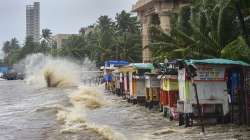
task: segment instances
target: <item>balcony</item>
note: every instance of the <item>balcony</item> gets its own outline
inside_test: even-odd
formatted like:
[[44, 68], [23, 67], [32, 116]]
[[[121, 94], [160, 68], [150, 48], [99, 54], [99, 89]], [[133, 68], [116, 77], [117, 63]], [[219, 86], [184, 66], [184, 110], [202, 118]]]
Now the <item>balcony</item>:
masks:
[[147, 5], [151, 4], [154, 0], [138, 0], [135, 5], [132, 6], [132, 11], [134, 11], [134, 12], [142, 8]]

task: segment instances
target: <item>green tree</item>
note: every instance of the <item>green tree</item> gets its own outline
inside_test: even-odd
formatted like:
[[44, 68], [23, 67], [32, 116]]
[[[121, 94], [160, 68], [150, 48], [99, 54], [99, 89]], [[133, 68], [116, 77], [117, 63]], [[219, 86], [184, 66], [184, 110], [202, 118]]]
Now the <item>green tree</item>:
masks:
[[90, 26], [86, 28], [81, 28], [79, 32], [81, 34], [72, 36], [71, 37], [67, 39], [62, 47], [62, 48], [57, 49], [58, 54], [61, 56], [65, 56], [73, 58], [80, 60], [80, 61], [85, 59], [87, 57], [91, 59], [92, 61], [96, 60], [99, 56], [97, 55], [98, 43], [98, 37], [96, 31], [95, 32], [96, 26]]
[[49, 43], [51, 41], [51, 37], [52, 33], [51, 30], [46, 28], [47, 29], [42, 29], [42, 32], [41, 39], [44, 40]]
[[73, 36], [66, 41], [65, 45], [61, 48], [56, 51], [62, 56], [66, 56], [76, 58], [79, 60], [82, 60], [87, 57], [91, 60], [96, 62], [97, 66], [103, 65], [104, 61], [111, 60], [117, 60], [121, 59], [126, 60], [133, 62], [141, 62], [141, 35], [140, 37], [141, 31], [141, 26], [137, 21], [136, 17], [131, 16], [131, 14], [124, 11], [120, 12], [122, 13], [118, 13], [114, 21], [107, 16], [100, 16], [98, 19], [96, 24], [91, 25], [87, 27], [84, 27], [79, 30], [79, 35]]
[[98, 18], [97, 24], [98, 22], [96, 31], [98, 34], [97, 38], [98, 44], [98, 52], [96, 52], [100, 55], [99, 60], [96, 60], [99, 62], [103, 64], [104, 62], [107, 58], [114, 59], [115, 59], [115, 54], [113, 53], [114, 47], [114, 38], [115, 28], [114, 23], [111, 18], [110, 18], [107, 16], [102, 16]]
[[13, 50], [12, 50], [10, 54], [7, 59], [7, 61], [8, 65], [12, 65], [18, 63], [20, 60], [20, 56], [21, 48], [17, 48]]
[[78, 36], [74, 35], [76, 36], [72, 36], [68, 39], [67, 40], [61, 49], [59, 49], [59, 53], [60, 55], [69, 57], [78, 59], [79, 60], [83, 60], [86, 56], [87, 58], [86, 54], [87, 54], [85, 47], [85, 42], [83, 36]]
[[6, 55], [8, 55], [11, 51], [20, 47], [18, 43], [18, 40], [15, 38], [13, 38], [9, 41], [4, 42], [4, 44], [2, 50], [5, 54]]
[[[99, 29], [94, 25], [90, 25], [92, 26], [87, 27], [87, 32], [85, 32], [84, 36], [86, 43], [86, 51], [87, 49], [86, 53], [88, 53], [88, 58], [92, 61], [96, 61], [98, 64], [97, 60], [99, 53], [100, 50], [98, 49], [100, 45], [99, 44], [98, 37], [97, 39], [99, 33]], [[100, 62], [99, 64], [101, 64]]]
[[4, 44], [3, 49], [4, 55], [5, 53], [4, 59], [4, 63], [7, 65], [11, 65], [17, 61], [17, 58], [13, 58], [13, 56], [19, 54], [17, 53], [20, 49], [20, 45], [19, 47], [18, 40], [16, 38], [12, 38], [10, 41], [6, 41]]
[[241, 60], [246, 62], [250, 62], [250, 50], [245, 40], [242, 36], [239, 36], [239, 37], [230, 43], [221, 51], [221, 55], [223, 58], [227, 58], [235, 60]]
[[28, 54], [36, 53], [40, 52], [38, 51], [39, 49], [39, 43], [34, 42], [32, 37], [30, 37], [28, 36], [25, 41], [25, 43], [21, 50], [19, 55], [19, 59], [21, 59], [25, 58]]
[[10, 42], [10, 45], [11, 49], [15, 49], [20, 48], [18, 40], [16, 38], [12, 38]]
[[[115, 36], [116, 38], [116, 58], [119, 59], [127, 60], [131, 62], [140, 62], [141, 60], [142, 49], [141, 44], [141, 27], [137, 20], [137, 17], [134, 17], [130, 15], [132, 14], [125, 12], [127, 11], [123, 11], [120, 13], [116, 14], [116, 31], [117, 35]], [[122, 50], [119, 54], [118, 50]]]
[[11, 49], [10, 41], [5, 41], [7, 42], [4, 42], [2, 50], [3, 51], [5, 55], [9, 53]]
[[[39, 49], [38, 51], [40, 52], [47, 53], [50, 51], [51, 51], [55, 50], [53, 48], [53, 44], [54, 42], [51, 36], [52, 36], [52, 33], [50, 29], [46, 28], [44, 29], [42, 29], [41, 42], [40, 47], [37, 49]], [[50, 52], [51, 53], [53, 52]]]
[[234, 0], [234, 2], [237, 12], [238, 17], [240, 21], [241, 29], [243, 35], [245, 39], [247, 44], [248, 44], [249, 47], [250, 44], [249, 31], [249, 26], [247, 26], [249, 23], [249, 19], [245, 19], [244, 16], [245, 16], [249, 17], [250, 13], [250, 1], [248, 0]]
[[237, 9], [233, 0], [223, 0], [219, 1], [215, 0], [195, 0], [188, 6], [184, 6], [181, 11], [177, 16], [177, 21], [175, 17], [172, 18], [173, 22], [173, 27], [171, 33], [167, 34], [161, 31], [159, 27], [158, 28], [152, 27], [152, 36], [153, 40], [150, 47], [153, 51], [154, 58], [161, 61], [166, 58], [170, 59], [179, 58], [207, 58], [222, 57], [222, 52], [226, 53], [225, 52], [224, 48], [235, 40], [240, 39], [237, 37], [242, 35], [242, 32], [240, 30], [240, 23], [237, 12]]

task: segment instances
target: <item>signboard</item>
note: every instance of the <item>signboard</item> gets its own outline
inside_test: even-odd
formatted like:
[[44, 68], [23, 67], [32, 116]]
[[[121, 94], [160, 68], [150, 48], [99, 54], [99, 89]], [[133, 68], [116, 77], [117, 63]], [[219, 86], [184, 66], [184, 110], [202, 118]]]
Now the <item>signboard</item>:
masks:
[[218, 67], [207, 66], [203, 67], [198, 67], [197, 74], [197, 76], [193, 79], [196, 80], [208, 80], [219, 81], [223, 80], [224, 82], [225, 78], [225, 68], [223, 67]]

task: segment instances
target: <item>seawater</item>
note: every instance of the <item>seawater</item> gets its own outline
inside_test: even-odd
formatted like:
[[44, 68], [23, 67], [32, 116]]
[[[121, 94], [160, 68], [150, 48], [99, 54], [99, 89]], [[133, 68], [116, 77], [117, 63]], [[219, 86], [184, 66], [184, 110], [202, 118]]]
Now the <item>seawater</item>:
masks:
[[[200, 134], [200, 127], [195, 127], [189, 128], [179, 127], [177, 122], [172, 122], [162, 117], [163, 114], [156, 110], [149, 110], [141, 106], [130, 104], [120, 98], [109, 93], [105, 93], [103, 85], [90, 87], [81, 83], [82, 79], [95, 76], [95, 73], [91, 74], [82, 74], [81, 71], [88, 71], [95, 66], [89, 60], [87, 65], [81, 65], [74, 63], [74, 61], [63, 58], [56, 58], [49, 56], [45, 56], [41, 54], [33, 54], [23, 61], [26, 77], [24, 81], [0, 81], [0, 140], [92, 140], [159, 140], [184, 140], [188, 139], [192, 140], [209, 139], [227, 140], [228, 139], [250, 139], [250, 128], [231, 125], [222, 125], [206, 126], [206, 134]], [[48, 79], [53, 86], [48, 87]], [[92, 68], [88, 68], [91, 64]]]

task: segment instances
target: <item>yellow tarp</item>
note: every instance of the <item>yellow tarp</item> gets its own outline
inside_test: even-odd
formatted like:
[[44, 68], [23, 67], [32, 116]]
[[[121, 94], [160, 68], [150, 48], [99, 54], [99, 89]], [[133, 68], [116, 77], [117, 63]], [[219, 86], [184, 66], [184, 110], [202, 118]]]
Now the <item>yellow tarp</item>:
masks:
[[179, 80], [173, 80], [167, 79], [162, 81], [164, 82], [161, 84], [163, 84], [162, 87], [164, 91], [178, 91], [179, 90], [178, 81]]
[[136, 70], [134, 68], [130, 67], [124, 67], [120, 68], [116, 71], [119, 72], [123, 73], [126, 72], [135, 72]]

